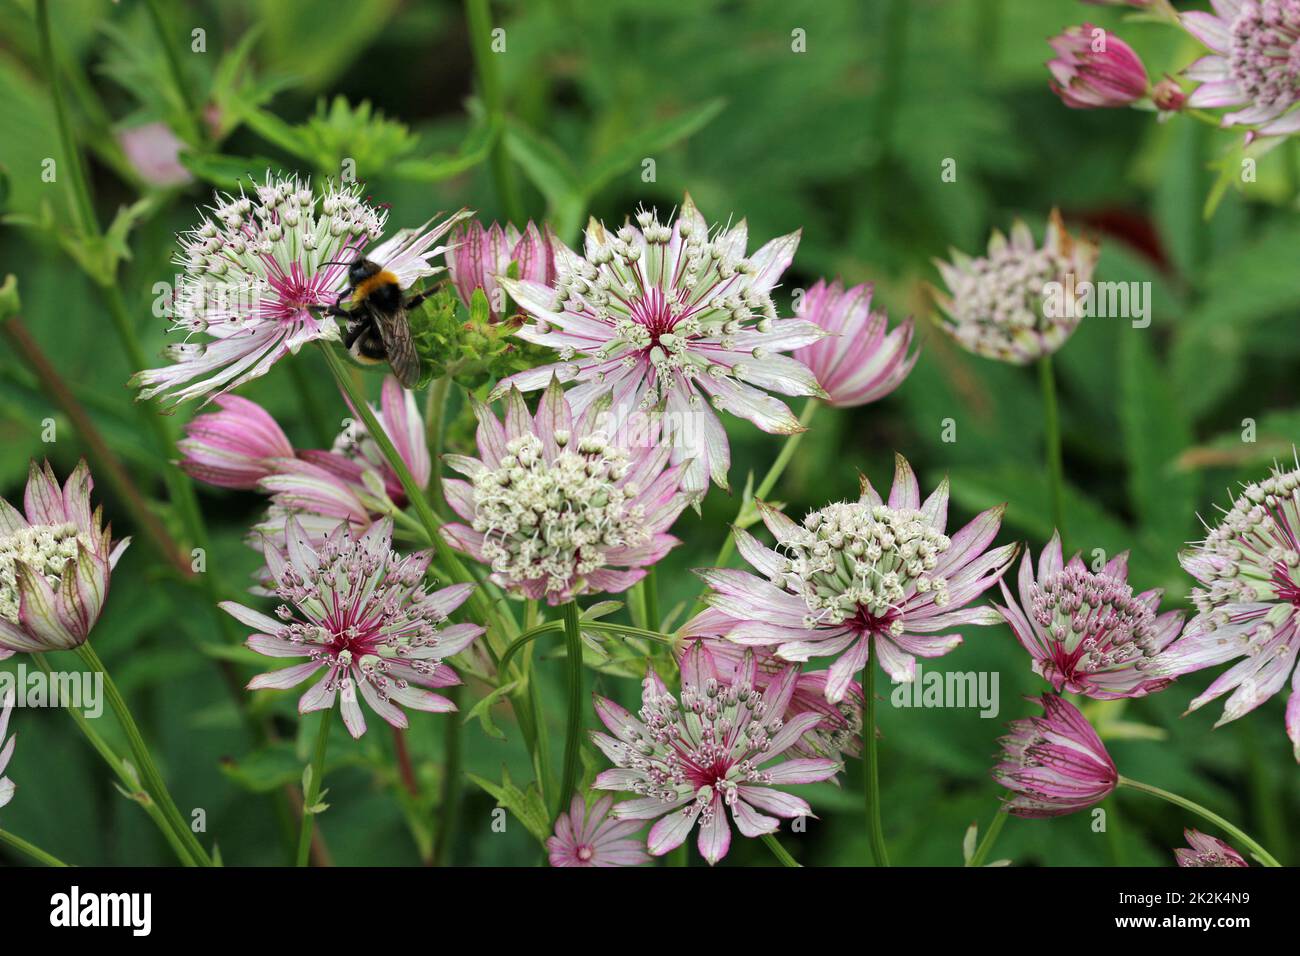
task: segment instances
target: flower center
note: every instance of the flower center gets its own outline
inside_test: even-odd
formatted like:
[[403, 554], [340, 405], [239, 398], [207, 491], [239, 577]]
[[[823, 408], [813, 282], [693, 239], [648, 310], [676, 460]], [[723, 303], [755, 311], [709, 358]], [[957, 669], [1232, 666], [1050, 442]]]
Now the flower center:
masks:
[[919, 511], [844, 501], [810, 513], [796, 533], [777, 544], [788, 558], [771, 580], [803, 596], [809, 610], [806, 626], [837, 625], [852, 619], [866, 631], [902, 633], [901, 605], [912, 592], [933, 593], [936, 606], [948, 604], [946, 579], [931, 574], [952, 542]]
[[590, 861], [594, 857], [595, 853], [593, 846], [582, 844], [576, 848], [576, 856], [578, 860], [585, 863]]
[[1071, 268], [1061, 256], [1046, 248], [1023, 251], [1007, 247], [997, 254], [972, 260], [953, 290], [953, 305], [959, 331], [968, 324], [972, 332], [996, 328], [1009, 336], [1019, 332], [1043, 332], [1050, 326], [1044, 311], [1045, 286], [1058, 281]]
[[16, 565], [21, 563], [34, 573], [42, 575], [53, 590], [58, 591], [67, 561], [77, 558], [78, 533], [75, 524], [66, 523], [57, 525], [31, 526], [0, 536], [0, 617], [12, 624], [19, 624], [19, 597], [17, 584]]
[[649, 540], [642, 506], [630, 504], [640, 491], [633, 482], [620, 484], [629, 470], [627, 454], [600, 435], [589, 435], [570, 448], [571, 436], [562, 430], [554, 435], [561, 452], [547, 463], [541, 439], [531, 433], [511, 440], [498, 468], [481, 472], [475, 480], [475, 530], [485, 535], [483, 550], [494, 571], [514, 584], [545, 578], [547, 591], [562, 591], [577, 586], [585, 576], [605, 565], [608, 550], [643, 544]]
[[1030, 609], [1037, 622], [1054, 639], [1053, 663], [1064, 678], [1070, 681], [1078, 672], [1091, 673], [1123, 666], [1155, 655], [1157, 649], [1154, 642], [1155, 612], [1133, 597], [1132, 588], [1123, 580], [1068, 567], [1031, 586]]
[[1294, 102], [1300, 89], [1300, 4], [1292, 0], [1265, 0], [1261, 3], [1245, 2], [1231, 26], [1231, 37], [1228, 61], [1232, 76], [1256, 105], [1284, 108]]

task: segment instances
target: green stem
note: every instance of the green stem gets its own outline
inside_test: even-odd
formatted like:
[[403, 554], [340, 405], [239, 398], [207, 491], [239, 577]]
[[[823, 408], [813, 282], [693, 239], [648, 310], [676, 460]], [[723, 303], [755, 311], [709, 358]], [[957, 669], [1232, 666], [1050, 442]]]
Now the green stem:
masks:
[[1006, 812], [999, 810], [993, 820], [967, 865], [969, 867], [982, 867], [996, 842], [1009, 816]]
[[428, 493], [428, 498], [438, 513], [443, 516], [447, 514], [441, 474], [447, 400], [452, 379], [448, 376], [443, 376], [434, 380], [429, 387], [426, 409], [426, 437], [432, 463]]
[[558, 792], [554, 815], [561, 813], [570, 802], [576, 788], [578, 779], [582, 712], [583, 657], [579, 606], [575, 600], [571, 600], [562, 607], [563, 621], [566, 640], [566, 659], [568, 666], [568, 711], [561, 786]]
[[1045, 420], [1045, 436], [1052, 518], [1056, 530], [1064, 541], [1066, 533], [1064, 522], [1064, 477], [1059, 412], [1055, 379], [1051, 355], [1047, 354], [1040, 359], [1038, 365]]
[[0, 829], [0, 843], [7, 845], [19, 851], [36, 862], [49, 867], [67, 867], [68, 865], [54, 856], [25, 840], [5, 830]]
[[[787, 467], [810, 425], [820, 404], [817, 398], [809, 398], [801, 412], [799, 420], [802, 429], [787, 436], [781, 450], [756, 489], [742, 501], [734, 522], [736, 527], [743, 527], [753, 502], [765, 500], [771, 492]], [[711, 567], [725, 567], [735, 548], [735, 534], [728, 534], [725, 539]], [[707, 607], [702, 596], [696, 603], [691, 616]]]
[[800, 868], [801, 866], [781, 844], [778, 839], [774, 834], [768, 833], [762, 835], [763, 841], [784, 867]]
[[[183, 866], [193, 866], [194, 862], [189, 853], [163, 815], [158, 805], [145, 793], [140, 793], [140, 783], [138, 777], [130, 772], [117, 754], [92, 727], [82, 712], [70, 704], [65, 704], [65, 709], [91, 745], [119, 779], [123, 787], [135, 802], [139, 803], [166, 839]], [[37, 653], [32, 655], [39, 668], [48, 675], [52, 672], [44, 655]]]
[[[424, 490], [419, 487], [385, 430], [380, 426], [365, 396], [348, 373], [346, 367], [330, 342], [321, 341], [321, 351], [337, 383], [364, 424], [368, 434], [398, 478], [408, 502], [436, 553], [440, 563], [458, 582], [469, 583], [476, 581], [446, 543], [439, 530], [442, 523], [433, 511]], [[481, 588], [475, 588], [470, 600], [481, 624], [486, 624], [495, 620], [501, 626], [494, 607]], [[510, 633], [503, 628], [501, 633]]]
[[161, 809], [163, 817], [185, 848], [187, 853], [197, 865], [212, 866], [212, 861], [179, 811], [152, 757], [127, 704], [96, 653], [88, 642], [77, 647], [77, 653], [92, 671], [101, 675], [110, 706], [127, 737], [131, 752], [141, 774], [144, 787]]
[[465, 0], [466, 18], [468, 22], [473, 57], [478, 75], [480, 90], [488, 117], [497, 131], [489, 155], [489, 164], [493, 177], [495, 189], [507, 218], [522, 228], [525, 217], [504, 140], [505, 132], [504, 96], [492, 46], [492, 21], [488, 0]]
[[[440, 819], [435, 839], [432, 862], [433, 866], [445, 866], [450, 857], [450, 851], [458, 826], [461, 802], [462, 721], [458, 711], [447, 715], [444, 723], [443, 772], [439, 811]], [[463, 696], [461, 685], [447, 689], [446, 695], [459, 709]]]
[[182, 115], [193, 144], [198, 145], [204, 141], [204, 121], [197, 108], [182, 69], [173, 38], [166, 26], [157, 0], [146, 0], [146, 5], [151, 21], [164, 53], [169, 72], [183, 107]]
[[643, 579], [643, 597], [645, 609], [645, 627], [649, 630], [658, 631], [661, 623], [658, 594], [656, 570], [653, 565]]
[[1280, 863], [1257, 842], [1243, 831], [1222, 817], [1186, 798], [1154, 786], [1121, 776], [1118, 782], [1120, 787], [1126, 787], [1150, 794], [1198, 815], [1225, 831], [1241, 844], [1247, 847], [1265, 867], [1280, 867]]
[[303, 808], [296, 858], [296, 867], [306, 867], [309, 860], [316, 815], [310, 811], [319, 802], [323, 779], [328, 738], [334, 712], [332, 708], [322, 712], [311, 765], [311, 775], [303, 794]]
[[863, 725], [865, 789], [869, 840], [875, 865], [887, 867], [889, 862], [882, 826], [879, 786], [879, 772], [876, 733], [876, 707], [875, 686], [876, 656], [873, 652], [865, 664], [863, 681], [866, 705]]

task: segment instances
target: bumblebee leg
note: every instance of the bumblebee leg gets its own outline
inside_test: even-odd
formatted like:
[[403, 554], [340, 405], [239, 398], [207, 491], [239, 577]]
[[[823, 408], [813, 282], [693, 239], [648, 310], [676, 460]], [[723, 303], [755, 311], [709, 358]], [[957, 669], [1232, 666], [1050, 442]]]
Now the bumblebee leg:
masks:
[[353, 327], [348, 329], [345, 339], [345, 348], [351, 350], [355, 344], [366, 332], [370, 324], [365, 322], [360, 322]]
[[434, 293], [435, 289], [429, 289], [417, 293], [411, 296], [405, 303], [405, 309], [410, 310], [416, 308]]

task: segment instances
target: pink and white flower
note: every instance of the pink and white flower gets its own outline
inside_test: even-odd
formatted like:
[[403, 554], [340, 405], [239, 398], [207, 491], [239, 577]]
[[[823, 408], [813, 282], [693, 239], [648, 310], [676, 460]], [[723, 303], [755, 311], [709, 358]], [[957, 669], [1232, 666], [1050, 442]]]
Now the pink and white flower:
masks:
[[355, 739], [365, 734], [366, 722], [357, 691], [373, 711], [394, 727], [405, 728], [409, 722], [401, 707], [440, 713], [458, 709], [451, 700], [430, 690], [462, 683], [445, 660], [465, 650], [484, 630], [470, 623], [447, 625], [445, 620], [472, 594], [473, 584], [459, 584], [428, 594], [422, 584], [432, 554], [426, 551], [403, 557], [391, 550], [392, 521], [383, 519], [356, 538], [342, 522], [316, 547], [300, 524], [291, 517], [287, 527], [287, 558], [269, 541], [264, 553], [276, 594], [282, 601], [276, 619], [231, 601], [219, 605], [239, 621], [257, 631], [246, 641], [248, 648], [271, 658], [309, 658], [303, 662], [253, 678], [247, 689], [291, 689], [324, 669], [326, 674], [299, 699], [299, 713], [332, 708], [337, 698], [345, 726]]
[[1052, 210], [1043, 247], [1038, 246], [1029, 226], [1017, 220], [1008, 238], [996, 231], [991, 235], [986, 256], [973, 258], [954, 250], [951, 263], [935, 260], [949, 293], [936, 292], [936, 301], [944, 315], [939, 326], [964, 348], [977, 355], [1017, 364], [1028, 364], [1056, 351], [1070, 338], [1081, 320], [1080, 292], [1091, 280], [1099, 249], [1090, 241], [1070, 236], [1057, 210]]
[[1246, 860], [1226, 842], [1188, 827], [1184, 832], [1184, 836], [1190, 847], [1174, 849], [1178, 867], [1228, 868], [1249, 866]]
[[[255, 186], [254, 197], [221, 195], [201, 224], [182, 237], [182, 250], [176, 261], [185, 271], [175, 291], [173, 329], [186, 332], [186, 340], [169, 347], [167, 354], [174, 364], [137, 373], [133, 380], [145, 398], [164, 393], [171, 402], [229, 391], [266, 373], [277, 361], [311, 341], [339, 339], [338, 321], [323, 311], [334, 305], [347, 284], [347, 268], [362, 254], [396, 274], [403, 289], [442, 270], [431, 261], [446, 250], [436, 244], [465, 213], [459, 213], [434, 226], [431, 220], [417, 230], [401, 230], [380, 244], [388, 211], [361, 199], [359, 183], [340, 188], [330, 183], [321, 198], [295, 176], [272, 179], [268, 173], [266, 183]], [[196, 334], [209, 341], [190, 341]]]
[[553, 287], [533, 281], [499, 278], [500, 285], [532, 320], [516, 334], [524, 340], [557, 349], [561, 361], [511, 376], [500, 383], [493, 397], [502, 397], [512, 386], [528, 392], [544, 387], [554, 375], [564, 383], [579, 383], [568, 395], [576, 414], [582, 414], [599, 396], [610, 395], [616, 417], [663, 410], [664, 440], [673, 447], [673, 465], [689, 461], [682, 486], [691, 494], [703, 494], [710, 480], [725, 488], [731, 458], [725, 429], [710, 405], [746, 419], [769, 433], [789, 434], [803, 429], [788, 407], [769, 393], [824, 396], [815, 376], [802, 362], [783, 354], [813, 343], [825, 334], [806, 319], [779, 319], [770, 293], [791, 262], [800, 237], [797, 232], [773, 240], [748, 257], [746, 223], [713, 231], [688, 196], [672, 225], [662, 224], [654, 210], [643, 210], [615, 232], [592, 220], [587, 229], [583, 256], [554, 239], [556, 279]]
[[596, 712], [611, 734], [593, 733], [593, 742], [617, 767], [599, 774], [594, 788], [635, 793], [638, 797], [614, 805], [612, 816], [628, 820], [657, 820], [647, 836], [650, 855], [661, 856], [681, 845], [699, 823], [698, 849], [711, 866], [727, 855], [732, 840], [728, 814], [743, 835], [751, 838], [777, 832], [780, 818], [793, 819], [812, 815], [807, 802], [776, 788], [784, 785], [814, 783], [832, 778], [841, 767], [837, 761], [825, 758], [795, 758], [769, 763], [789, 751], [821, 718], [814, 712], [784, 721], [798, 668], [791, 666], [765, 690], [757, 689], [755, 658], [748, 654], [731, 681], [724, 680], [704, 644], [697, 642], [682, 660], [680, 702], [652, 669], [642, 683], [642, 708], [636, 717], [610, 699], [595, 697]]
[[522, 234], [509, 222], [504, 229], [496, 222], [486, 229], [479, 221], [473, 220], [454, 231], [446, 259], [449, 276], [463, 303], [468, 307], [476, 290], [484, 290], [493, 321], [500, 318], [504, 307], [504, 293], [497, 281], [498, 276], [508, 276], [511, 265], [515, 267], [517, 279], [549, 286], [555, 281], [555, 265], [551, 242], [555, 240], [547, 225], [544, 233], [530, 220]]
[[1077, 552], [1066, 565], [1059, 533], [1055, 533], [1039, 558], [1036, 578], [1028, 549], [1022, 559], [1019, 575], [1019, 605], [1014, 601], [1004, 579], [999, 584], [1007, 606], [999, 608], [1014, 634], [1033, 659], [1033, 669], [1059, 693], [1066, 691], [1098, 699], [1139, 698], [1167, 686], [1172, 679], [1156, 670], [1161, 652], [1180, 634], [1184, 616], [1182, 612], [1158, 613], [1162, 590], [1149, 590], [1136, 595], [1127, 581], [1127, 551], [1113, 558], [1098, 572], [1089, 571]]
[[[837, 657], [827, 673], [824, 697], [833, 704], [844, 700], [855, 676], [875, 659], [895, 682], [910, 682], [915, 678], [916, 657], [941, 657], [962, 642], [960, 634], [939, 634], [955, 626], [998, 624], [1002, 619], [996, 608], [968, 606], [997, 581], [1015, 557], [1016, 544], [985, 551], [999, 530], [1003, 506], [983, 512], [950, 539], [945, 533], [949, 492], [947, 479], [922, 503], [916, 478], [906, 460], [896, 455], [896, 475], [887, 503], [864, 477], [858, 501], [834, 503], [811, 513], [800, 524], [761, 502], [758, 510], [777, 544], [774, 551], [740, 528], [735, 531], [739, 553], [763, 576], [722, 568], [698, 571], [713, 591], [705, 598], [711, 606], [737, 622], [723, 637], [738, 644], [774, 648], [779, 659], [802, 662], [814, 657]], [[698, 616], [688, 627], [700, 627]]]
[[[380, 517], [391, 515], [408, 504], [399, 480], [357, 416], [338, 436], [330, 450], [295, 449], [274, 418], [256, 403], [231, 394], [213, 398], [221, 410], [196, 416], [186, 427], [187, 437], [178, 443], [182, 469], [197, 479], [221, 487], [261, 490], [272, 497], [268, 517], [253, 530], [282, 537], [285, 517], [293, 514], [316, 541], [345, 519], [359, 533]], [[380, 407], [371, 408], [420, 488], [426, 487], [431, 475], [431, 461], [424, 438], [424, 427], [415, 396], [389, 375], [382, 385]]]
[[1076, 109], [1114, 108], [1127, 106], [1146, 96], [1150, 87], [1145, 67], [1131, 47], [1114, 35], [1089, 23], [1070, 28], [1048, 41], [1057, 55], [1047, 65], [1053, 77], [1051, 88], [1067, 106]]
[[483, 403], [477, 403], [479, 459], [456, 455], [443, 456], [449, 466], [470, 480], [448, 479], [443, 485], [449, 506], [466, 522], [445, 524], [442, 531], [448, 544], [492, 568], [491, 580], [515, 594], [559, 604], [584, 594], [623, 592], [645, 576], [647, 567], [659, 561], [680, 541], [667, 532], [690, 499], [679, 487], [685, 463], [669, 466], [670, 449], [658, 442], [620, 443], [611, 439], [602, 425], [608, 414], [603, 403], [590, 404], [581, 415], [573, 409], [557, 380], [552, 380], [532, 416], [519, 390], [509, 392], [504, 425]]
[[111, 526], [103, 526], [102, 509], [91, 510], [92, 475], [83, 459], [61, 489], [48, 462], [41, 468], [31, 462], [24, 500], [24, 514], [0, 498], [0, 658], [20, 654], [72, 649], [84, 643], [96, 623], [108, 595], [111, 573], [131, 540], [111, 541]]
[[841, 407], [853, 407], [879, 400], [897, 388], [911, 371], [919, 356], [919, 350], [908, 354], [914, 331], [914, 324], [910, 318], [889, 331], [886, 313], [871, 310], [874, 287], [868, 283], [845, 290], [839, 280], [829, 284], [819, 279], [803, 296], [798, 316], [814, 323], [828, 333], [827, 337], [793, 352], [793, 357], [809, 366], [828, 396], [827, 403]]
[[1293, 470], [1274, 469], [1269, 478], [1249, 484], [1202, 541], [1179, 555], [1181, 566], [1199, 582], [1191, 596], [1198, 613], [1162, 657], [1162, 671], [1173, 677], [1241, 658], [1190, 703], [1190, 712], [1232, 690], [1216, 727], [1244, 716], [1280, 692], [1290, 676], [1292, 692], [1285, 711], [1285, 724], [1296, 758], [1300, 763], [1300, 668], [1296, 668], [1300, 641], [1300, 459]]
[[1009, 724], [1010, 734], [1001, 738], [1002, 759], [992, 772], [993, 778], [1013, 792], [1002, 808], [1007, 812], [1023, 817], [1047, 817], [1063, 815], [1082, 810], [1105, 799], [1118, 786], [1119, 774], [1101, 739], [1077, 708], [1059, 696], [1048, 694], [1039, 699], [1045, 715], [1017, 720]]
[[574, 795], [569, 812], [558, 816], [554, 834], [546, 840], [550, 866], [555, 867], [608, 867], [639, 866], [650, 861], [644, 843], [632, 837], [643, 825], [638, 821], [621, 821], [608, 818], [614, 798], [602, 795], [589, 810], [582, 795]]
[[1292, 109], [1300, 99], [1300, 3], [1295, 0], [1211, 0], [1214, 12], [1191, 11], [1180, 14], [1184, 28], [1213, 51], [1186, 69], [1186, 77], [1199, 83], [1187, 102], [1188, 107], [1201, 109], [1236, 108], [1222, 116], [1222, 127], [1245, 126], [1264, 136], [1284, 136], [1300, 131], [1300, 113]]
[[[845, 697], [837, 703], [828, 702], [824, 693], [829, 674], [823, 671], [801, 671], [797, 674], [784, 717], [787, 722], [806, 713], [819, 713], [822, 719], [791, 747], [791, 754], [812, 757], [826, 757], [842, 762], [845, 756], [857, 757], [861, 750], [865, 698], [860, 684], [852, 682]], [[732, 682], [750, 655], [755, 662], [755, 686], [763, 692], [782, 678], [790, 665], [768, 647], [745, 647], [721, 637], [738, 626], [739, 621], [715, 609], [708, 609], [695, 617], [680, 632], [680, 637], [700, 640], [712, 657], [723, 682]]]

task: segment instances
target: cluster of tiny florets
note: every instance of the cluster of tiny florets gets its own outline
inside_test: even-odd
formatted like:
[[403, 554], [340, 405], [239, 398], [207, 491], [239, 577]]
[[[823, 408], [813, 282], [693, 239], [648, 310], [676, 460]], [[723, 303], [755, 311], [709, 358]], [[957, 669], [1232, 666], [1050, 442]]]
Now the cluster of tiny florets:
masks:
[[576, 439], [563, 429], [553, 435], [560, 452], [548, 463], [541, 439], [530, 433], [511, 440], [498, 467], [480, 472], [474, 480], [475, 502], [474, 530], [484, 534], [483, 553], [495, 572], [516, 583], [547, 577], [547, 590], [561, 590], [606, 564], [606, 552], [613, 548], [642, 545], [649, 540], [643, 506], [630, 504], [640, 491], [634, 482], [623, 482], [629, 467], [628, 454], [598, 433]]
[[881, 622], [895, 634], [903, 633], [902, 619], [889, 620], [913, 588], [920, 593], [934, 592], [937, 607], [948, 604], [946, 579], [930, 574], [952, 542], [919, 511], [857, 502], [839, 502], [808, 514], [798, 532], [778, 542], [778, 548], [787, 558], [772, 580], [802, 596], [810, 610], [807, 626], [835, 625], [860, 615]]
[[446, 620], [439, 610], [425, 603], [421, 582], [428, 562], [415, 556], [403, 559], [395, 552], [377, 552], [367, 548], [362, 541], [335, 534], [317, 548], [318, 564], [305, 575], [291, 563], [282, 568], [274, 593], [284, 602], [275, 611], [285, 623], [275, 636], [302, 647], [302, 655], [333, 667], [329, 689], [348, 692], [355, 672], [370, 683], [382, 701], [389, 698], [390, 686], [403, 691], [408, 685], [406, 679], [386, 677], [392, 665], [399, 662], [421, 675], [432, 676], [440, 663], [437, 625]]
[[1227, 59], [1230, 73], [1250, 101], [1261, 107], [1285, 108], [1300, 98], [1300, 2], [1296, 0], [1265, 0], [1259, 3], [1243, 3], [1230, 27], [1230, 41]]
[[[214, 323], [238, 323], [250, 320], [290, 319], [305, 309], [329, 306], [344, 271], [359, 250], [380, 236], [388, 213], [360, 199], [359, 185], [336, 189], [332, 184], [319, 200], [309, 185], [295, 178], [268, 180], [255, 186], [253, 195], [221, 196], [199, 225], [180, 237], [181, 251], [176, 261], [187, 272], [178, 285], [175, 309], [177, 326], [192, 332], [207, 332]], [[182, 351], [199, 347], [187, 344], [173, 347]]]
[[19, 623], [19, 599], [16, 570], [19, 563], [25, 565], [30, 571], [42, 575], [53, 591], [58, 591], [67, 562], [76, 558], [78, 553], [78, 533], [75, 525], [70, 522], [57, 525], [33, 526], [19, 529], [0, 536], [0, 618], [14, 624]]
[[1057, 642], [1065, 655], [1078, 655], [1071, 665], [1074, 670], [1093, 672], [1131, 663], [1141, 670], [1145, 658], [1152, 658], [1158, 653], [1155, 611], [1134, 597], [1132, 589], [1124, 580], [1074, 567], [1068, 567], [1030, 586], [1030, 612], [1041, 627]]
[[[713, 361], [709, 351], [697, 348], [701, 340], [727, 351], [740, 347], [745, 331], [767, 333], [778, 314], [770, 296], [751, 287], [755, 266], [733, 244], [710, 238], [710, 232], [686, 217], [679, 220], [680, 247], [672, 248], [673, 228], [660, 222], [655, 212], [642, 209], [636, 216], [645, 245], [640, 244], [636, 231], [628, 225], [611, 234], [602, 227], [590, 229], [587, 258], [561, 258], [557, 263], [555, 310], [590, 315], [611, 327], [614, 335], [593, 354], [606, 361], [623, 357], [625, 366], [631, 369], [642, 356], [656, 369], [655, 386], [642, 396], [641, 408], [653, 408], [676, 383], [678, 374], [689, 379], [701, 376], [746, 378], [744, 362], [724, 366]], [[756, 360], [764, 358], [763, 348], [756, 346], [750, 350]], [[570, 361], [575, 355], [571, 349], [560, 352], [562, 361]], [[689, 400], [696, 405], [700, 398], [692, 391]]]
[[1226, 614], [1216, 609], [1228, 603], [1278, 602], [1300, 606], [1300, 586], [1297, 582], [1300, 559], [1296, 535], [1300, 528], [1300, 470], [1284, 471], [1276, 470], [1268, 479], [1247, 485], [1217, 526], [1192, 553], [1202, 559], [1198, 565], [1198, 576], [1208, 587], [1194, 588], [1192, 598], [1198, 612], [1206, 615], [1210, 626], [1227, 622]]
[[[685, 792], [695, 792], [702, 827], [710, 821], [715, 792], [727, 807], [735, 806], [741, 785], [770, 785], [772, 775], [757, 765], [784, 724], [781, 714], [769, 714], [763, 692], [749, 686], [723, 684], [711, 677], [698, 686], [684, 685], [680, 702], [669, 692], [656, 693], [653, 680], [648, 677], [643, 685], [643, 705], [638, 714], [649, 735], [629, 726], [629, 740], [618, 741], [611, 757], [620, 768], [633, 770], [640, 776], [625, 789], [672, 804]], [[689, 803], [678, 812], [689, 815], [695, 810]]]
[[1062, 342], [1073, 326], [1057, 328], [1060, 323], [1045, 313], [1045, 289], [1051, 283], [1060, 281], [1072, 268], [1071, 261], [1057, 251], [1047, 247], [1025, 250], [1008, 245], [1000, 250], [970, 261], [951, 290], [953, 334], [963, 345], [975, 352], [999, 358], [1009, 357], [1018, 353], [1021, 338], [1044, 336], [1050, 349], [1060, 342], [1051, 341], [1058, 336]]

